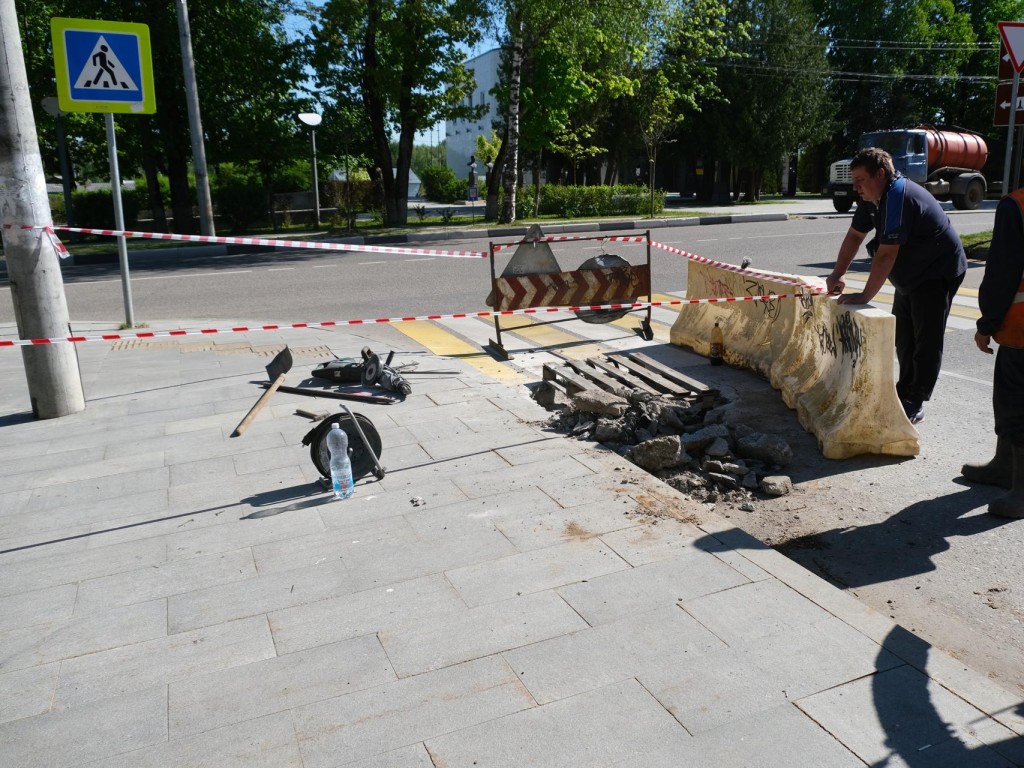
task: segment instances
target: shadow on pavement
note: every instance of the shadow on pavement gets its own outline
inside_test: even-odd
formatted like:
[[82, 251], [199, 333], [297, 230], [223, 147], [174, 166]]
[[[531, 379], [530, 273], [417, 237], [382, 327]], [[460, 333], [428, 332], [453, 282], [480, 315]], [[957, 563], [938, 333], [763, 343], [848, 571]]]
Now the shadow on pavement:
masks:
[[[962, 711], [962, 704], [927, 675], [929, 644], [898, 625], [887, 636], [878, 657], [879, 672], [872, 677], [872, 697], [878, 720], [885, 734], [885, 746], [892, 752], [887, 758], [872, 764], [872, 768], [897, 765], [909, 768], [966, 768], [970, 766], [1019, 766], [1024, 764], [1024, 738], [1006, 729], [1004, 738], [998, 738], [990, 724], [976, 731], [977, 722], [950, 723], [946, 720], [941, 710]], [[890, 668], [888, 653], [894, 653], [910, 666]], [[1016, 714], [1024, 713], [1024, 701], [1015, 707]], [[997, 717], [1000, 713], [985, 713]]]
[[774, 548], [796, 562], [819, 573], [840, 587], [858, 587], [892, 581], [935, 570], [933, 556], [950, 548], [948, 538], [959, 536], [971, 536], [991, 530], [1010, 522], [985, 514], [967, 515], [973, 511], [985, 506], [998, 491], [989, 488], [969, 487], [950, 495], [919, 501], [878, 523], [856, 527], [836, 528], [790, 540]]

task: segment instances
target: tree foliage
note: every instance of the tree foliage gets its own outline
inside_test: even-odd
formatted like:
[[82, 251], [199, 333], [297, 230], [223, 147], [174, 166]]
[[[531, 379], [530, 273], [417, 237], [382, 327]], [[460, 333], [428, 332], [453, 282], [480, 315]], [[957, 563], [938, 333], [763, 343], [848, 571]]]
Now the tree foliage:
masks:
[[[319, 99], [348, 107], [362, 122], [371, 139], [371, 155], [375, 163], [375, 174], [383, 189], [385, 224], [405, 224], [408, 216], [406, 192], [415, 134], [440, 120], [476, 116], [479, 109], [466, 101], [473, 91], [473, 78], [464, 66], [461, 45], [472, 45], [479, 39], [484, 7], [479, 0], [329, 0], [322, 5], [311, 5], [306, 9], [312, 27], [307, 40], [310, 65], [314, 72]], [[393, 133], [398, 135], [398, 155], [392, 154], [390, 140]]]

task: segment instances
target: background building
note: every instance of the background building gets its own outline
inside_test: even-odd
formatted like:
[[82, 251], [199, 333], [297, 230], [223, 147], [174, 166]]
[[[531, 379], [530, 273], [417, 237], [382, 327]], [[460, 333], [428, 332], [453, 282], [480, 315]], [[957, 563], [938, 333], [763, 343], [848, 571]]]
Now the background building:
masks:
[[[468, 163], [476, 151], [476, 140], [478, 135], [489, 137], [492, 129], [492, 121], [496, 113], [496, 105], [490, 91], [497, 83], [501, 49], [496, 48], [466, 61], [466, 68], [473, 72], [476, 83], [474, 92], [466, 98], [470, 106], [486, 105], [486, 111], [479, 119], [446, 121], [445, 127], [446, 147], [446, 163], [459, 178], [467, 178], [469, 170]], [[478, 185], [483, 187], [486, 168], [482, 162], [478, 162], [476, 170], [478, 175]]]

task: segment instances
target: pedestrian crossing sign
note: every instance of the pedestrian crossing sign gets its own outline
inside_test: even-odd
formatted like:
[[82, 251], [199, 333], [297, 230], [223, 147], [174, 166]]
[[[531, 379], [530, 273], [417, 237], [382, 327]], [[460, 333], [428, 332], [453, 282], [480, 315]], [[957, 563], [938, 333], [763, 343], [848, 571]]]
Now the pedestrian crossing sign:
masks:
[[146, 24], [67, 18], [51, 18], [51, 25], [59, 108], [65, 112], [90, 112], [147, 114], [156, 112], [149, 32]]

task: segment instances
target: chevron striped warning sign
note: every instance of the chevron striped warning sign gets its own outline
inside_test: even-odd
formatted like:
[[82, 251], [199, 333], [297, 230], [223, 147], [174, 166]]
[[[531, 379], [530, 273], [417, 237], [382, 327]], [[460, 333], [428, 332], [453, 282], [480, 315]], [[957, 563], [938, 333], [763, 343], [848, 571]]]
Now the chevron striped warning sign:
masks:
[[495, 309], [501, 311], [536, 307], [623, 303], [633, 302], [639, 295], [650, 295], [650, 270], [646, 265], [603, 268], [574, 271], [499, 277], [495, 279], [497, 298]]

